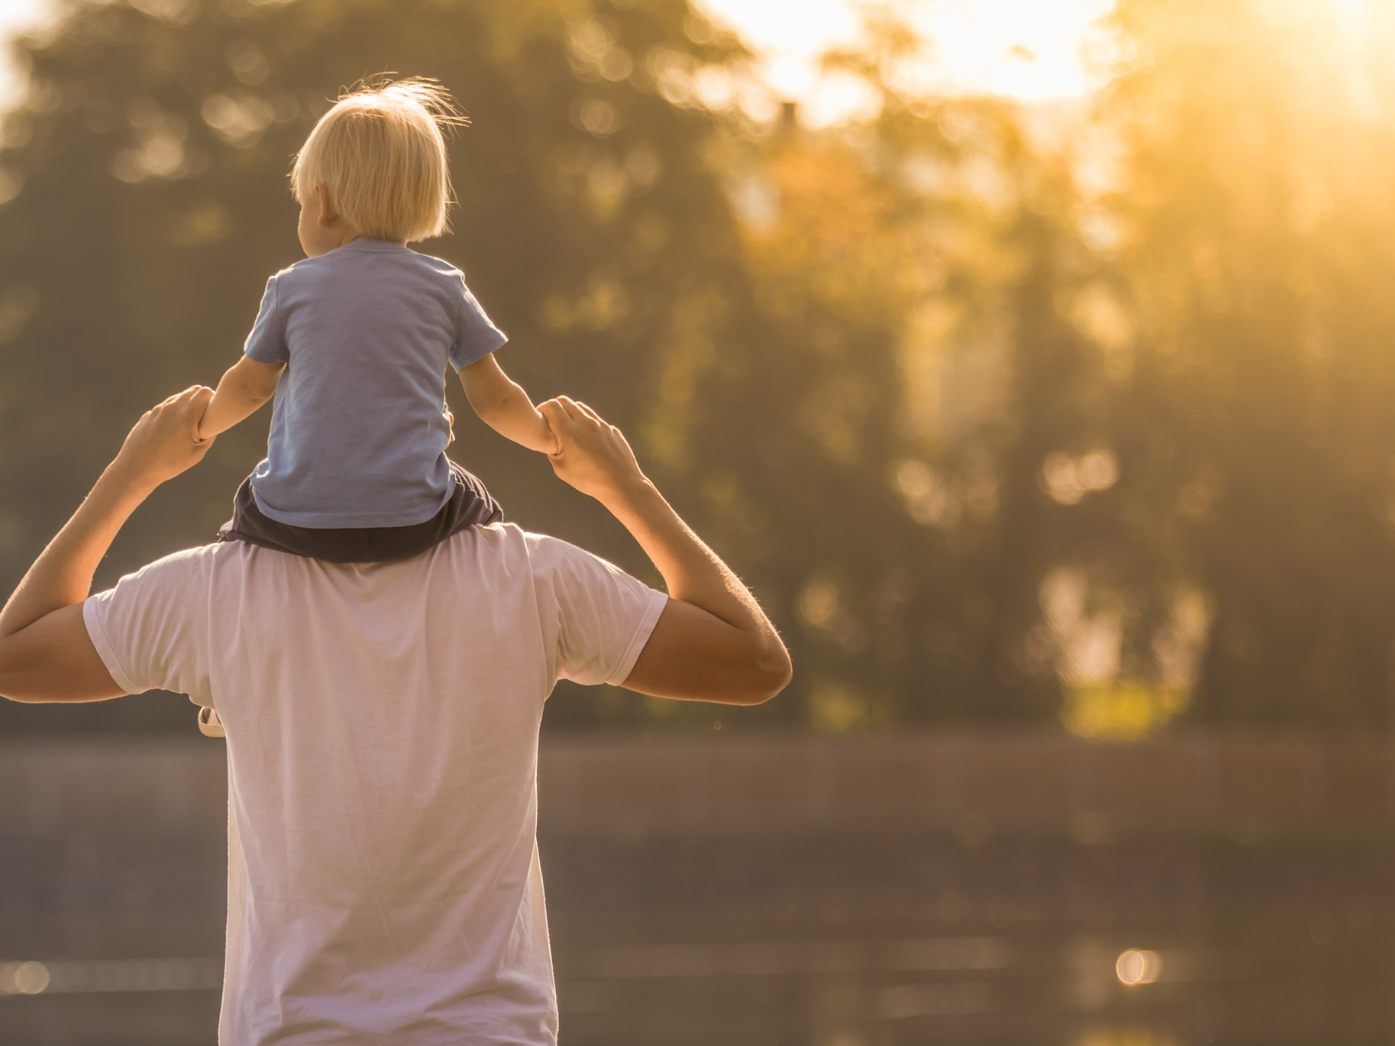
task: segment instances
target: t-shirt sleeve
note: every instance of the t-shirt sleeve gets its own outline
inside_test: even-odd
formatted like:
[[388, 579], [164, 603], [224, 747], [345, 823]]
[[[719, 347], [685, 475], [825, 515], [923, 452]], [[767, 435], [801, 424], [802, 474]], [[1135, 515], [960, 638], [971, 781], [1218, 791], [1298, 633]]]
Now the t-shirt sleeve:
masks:
[[457, 372], [501, 347], [507, 341], [507, 337], [489, 318], [461, 276], [459, 284], [455, 335], [449, 357], [451, 365]]
[[283, 364], [288, 362], [289, 354], [286, 342], [284, 315], [279, 307], [277, 277], [273, 275], [268, 279], [256, 319], [244, 345], [244, 355], [257, 362], [268, 364]]
[[128, 693], [135, 694], [157, 689], [184, 693], [200, 703], [211, 704], [208, 670], [207, 632], [207, 557], [195, 548], [168, 556], [120, 579], [114, 587], [89, 597], [83, 604], [84, 622], [94, 647], [115, 682]]
[[668, 599], [666, 594], [643, 583], [606, 560], [559, 539], [530, 534], [532, 561], [541, 610], [555, 627], [544, 632], [554, 639], [555, 676], [583, 684], [624, 683], [644, 647]]

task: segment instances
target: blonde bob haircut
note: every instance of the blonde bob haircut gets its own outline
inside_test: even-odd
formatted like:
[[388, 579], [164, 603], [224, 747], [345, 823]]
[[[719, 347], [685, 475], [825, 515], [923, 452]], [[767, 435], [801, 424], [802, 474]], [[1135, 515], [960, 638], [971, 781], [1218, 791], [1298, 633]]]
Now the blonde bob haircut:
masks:
[[452, 190], [443, 131], [468, 124], [446, 89], [433, 79], [416, 77], [393, 81], [382, 74], [348, 89], [318, 121], [295, 158], [290, 177], [292, 194], [299, 204], [314, 204], [316, 183], [325, 185], [335, 211], [362, 236], [410, 243], [448, 233]]

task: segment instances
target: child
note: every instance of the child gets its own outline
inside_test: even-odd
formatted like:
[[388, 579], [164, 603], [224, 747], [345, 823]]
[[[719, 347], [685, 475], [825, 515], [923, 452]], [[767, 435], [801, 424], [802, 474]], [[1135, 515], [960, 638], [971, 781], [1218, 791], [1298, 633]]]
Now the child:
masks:
[[[300, 205], [299, 239], [307, 257], [270, 277], [241, 359], [223, 375], [200, 423], [200, 439], [211, 439], [249, 416], [275, 395], [267, 454], [236, 493], [233, 517], [218, 536], [337, 563], [394, 561], [417, 555], [461, 529], [503, 518], [483, 484], [445, 456], [453, 430], [445, 402], [445, 367], [458, 371], [471, 406], [484, 421], [507, 438], [541, 453], [555, 453], [556, 439], [525, 391], [505, 375], [492, 354], [507, 341], [474, 298], [457, 267], [409, 248], [407, 244], [447, 232], [451, 189], [442, 127], [464, 124], [445, 89], [430, 80], [378, 81], [343, 95], [317, 123], [296, 157], [291, 174], [293, 196]], [[220, 733], [209, 709], [199, 719], [205, 733]]]

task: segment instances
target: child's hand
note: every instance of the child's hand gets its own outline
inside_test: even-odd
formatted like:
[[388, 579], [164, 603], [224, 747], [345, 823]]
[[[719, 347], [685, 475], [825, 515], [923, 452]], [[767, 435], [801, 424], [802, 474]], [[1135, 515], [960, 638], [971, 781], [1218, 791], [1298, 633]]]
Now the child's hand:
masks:
[[538, 414], [542, 421], [542, 434], [543, 446], [538, 449], [551, 459], [561, 453], [561, 440], [548, 419], [547, 414], [539, 409]]
[[548, 458], [556, 475], [574, 488], [605, 503], [646, 480], [625, 437], [618, 428], [606, 422], [589, 406], [561, 395], [542, 404], [538, 408], [562, 446]]
[[453, 414], [449, 409], [445, 409], [443, 413], [448, 423], [449, 429], [448, 446], [457, 440], [454, 430], [454, 419]]
[[[204, 426], [204, 422], [208, 415], [208, 409], [206, 404], [200, 414], [200, 415], [195, 427], [195, 444], [202, 445], [210, 442], [216, 437], [212, 434], [206, 433]], [[212, 397], [208, 400], [211, 404]]]

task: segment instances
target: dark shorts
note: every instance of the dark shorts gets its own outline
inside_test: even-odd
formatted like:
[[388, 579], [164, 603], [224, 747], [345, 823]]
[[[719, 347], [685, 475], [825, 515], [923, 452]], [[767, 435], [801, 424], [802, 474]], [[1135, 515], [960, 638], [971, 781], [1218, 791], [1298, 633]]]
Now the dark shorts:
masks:
[[396, 527], [328, 529], [300, 527], [273, 521], [260, 511], [253, 496], [250, 477], [242, 482], [235, 495], [233, 518], [218, 531], [219, 540], [239, 540], [274, 550], [336, 563], [388, 562], [412, 558], [459, 531], [474, 526], [503, 521], [503, 512], [480, 480], [453, 461], [449, 463], [454, 481], [450, 497], [436, 517], [419, 524]]

